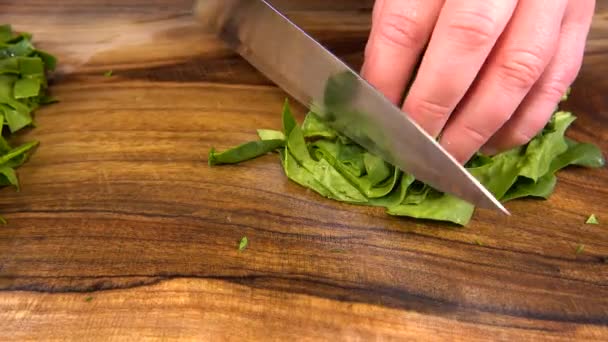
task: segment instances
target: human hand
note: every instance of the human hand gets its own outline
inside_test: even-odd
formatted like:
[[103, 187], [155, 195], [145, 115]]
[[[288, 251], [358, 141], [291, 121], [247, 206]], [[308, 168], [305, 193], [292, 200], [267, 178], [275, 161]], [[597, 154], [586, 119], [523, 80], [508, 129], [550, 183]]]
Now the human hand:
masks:
[[[558, 103], [578, 74], [595, 6], [595, 0], [377, 0], [374, 8], [372, 30], [365, 54], [362, 76], [404, 110], [432, 136], [440, 136], [440, 144], [463, 164], [478, 150], [491, 154], [526, 143], [538, 133], [549, 120]], [[421, 58], [421, 63], [403, 104], [399, 103]]]

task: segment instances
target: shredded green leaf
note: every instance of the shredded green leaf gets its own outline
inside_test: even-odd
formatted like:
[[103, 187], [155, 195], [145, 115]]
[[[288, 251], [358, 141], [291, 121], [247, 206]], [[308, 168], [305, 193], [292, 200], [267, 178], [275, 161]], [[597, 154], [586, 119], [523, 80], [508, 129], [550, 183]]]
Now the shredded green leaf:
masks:
[[247, 248], [248, 244], [248, 238], [245, 236], [243, 236], [240, 241], [238, 246], [238, 250], [241, 251], [245, 250]]
[[95, 298], [91, 296], [87, 296], [85, 299], [86, 302], [90, 302]]
[[[313, 111], [307, 114], [302, 125], [298, 125], [286, 101], [282, 110], [283, 132], [268, 130], [257, 130], [261, 140], [244, 144], [226, 152], [226, 155], [218, 154], [212, 149], [209, 160], [211, 165], [226, 163], [238, 163], [275, 150], [279, 151], [286, 176], [293, 181], [325, 197], [348, 203], [384, 207], [389, 215], [450, 222], [459, 225], [468, 224], [474, 212], [474, 206], [456, 197], [442, 193], [416, 180], [410, 175], [387, 163], [329, 127]], [[491, 157], [478, 154], [465, 165], [469, 171], [500, 200], [506, 201], [524, 197], [548, 198], [553, 191], [557, 180], [555, 173], [568, 165], [577, 165], [587, 167], [601, 167], [606, 163], [600, 150], [594, 145], [576, 142], [565, 137], [566, 131], [575, 118], [570, 112], [556, 111], [544, 130], [527, 144]]]
[[[38, 145], [37, 141], [28, 142], [13, 148], [9, 142], [11, 135], [26, 127], [33, 125], [32, 113], [41, 105], [57, 101], [48, 94], [48, 81], [46, 77], [47, 73], [55, 69], [57, 60], [51, 54], [35, 49], [31, 41], [32, 37], [29, 33], [14, 34], [10, 25], [0, 25], [0, 128], [8, 127], [0, 137], [0, 187], [7, 186], [13, 186], [19, 191], [19, 182], [15, 169], [23, 164], [34, 147]], [[6, 223], [5, 219], [0, 219], [1, 223]]]
[[113, 71], [111, 70], [109, 70], [103, 73], [104, 77], [112, 77], [113, 75]]
[[576, 248], [575, 252], [577, 255], [583, 253], [584, 249], [585, 249], [585, 245], [583, 244], [579, 244]]
[[591, 214], [588, 218], [585, 223], [588, 224], [592, 224], [596, 225], [599, 224], [599, 221], [595, 215], [596, 214]]
[[255, 158], [273, 151], [285, 144], [284, 140], [262, 140], [258, 141], [254, 141], [246, 143], [220, 153], [217, 152], [213, 149], [211, 149], [208, 160], [209, 165], [232, 164]]

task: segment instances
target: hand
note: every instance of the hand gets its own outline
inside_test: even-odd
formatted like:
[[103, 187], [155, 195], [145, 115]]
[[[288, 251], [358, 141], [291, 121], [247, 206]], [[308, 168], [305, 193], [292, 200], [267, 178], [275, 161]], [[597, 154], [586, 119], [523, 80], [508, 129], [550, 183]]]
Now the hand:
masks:
[[422, 57], [416, 76], [402, 106], [404, 110], [432, 136], [440, 136], [441, 145], [463, 164], [483, 146], [482, 152], [491, 154], [526, 143], [543, 128], [580, 69], [587, 36], [595, 8], [595, 0], [377, 0], [374, 8], [372, 30], [365, 54], [365, 60], [362, 70], [362, 76], [398, 105], [414, 71]]

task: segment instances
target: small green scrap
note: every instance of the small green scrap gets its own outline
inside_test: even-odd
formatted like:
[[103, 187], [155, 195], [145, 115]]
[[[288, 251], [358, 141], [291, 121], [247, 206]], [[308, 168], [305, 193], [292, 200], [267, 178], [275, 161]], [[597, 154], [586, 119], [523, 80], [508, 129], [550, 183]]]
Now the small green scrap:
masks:
[[7, 224], [7, 222], [5, 218], [1, 216], [0, 217], [0, 224], [5, 225]]
[[596, 225], [600, 223], [595, 215], [596, 214], [591, 214], [587, 219], [585, 223], [588, 224], [592, 224]]
[[582, 253], [583, 253], [584, 249], [585, 249], [585, 245], [583, 244], [579, 244], [576, 249], [575, 253], [577, 254], [575, 255], [578, 255]]
[[247, 248], [248, 244], [248, 238], [245, 236], [243, 236], [240, 240], [238, 247], [238, 250], [241, 252]]
[[90, 302], [95, 298], [91, 296], [87, 296], [85, 299], [86, 302]]
[[111, 70], [107, 70], [109, 71], [105, 71], [103, 75], [105, 76], [103, 77], [112, 77], [113, 75], [113, 71]]
[[475, 239], [474, 242], [476, 245], [480, 246], [484, 246], [483, 241], [482, 243], [479, 239]]

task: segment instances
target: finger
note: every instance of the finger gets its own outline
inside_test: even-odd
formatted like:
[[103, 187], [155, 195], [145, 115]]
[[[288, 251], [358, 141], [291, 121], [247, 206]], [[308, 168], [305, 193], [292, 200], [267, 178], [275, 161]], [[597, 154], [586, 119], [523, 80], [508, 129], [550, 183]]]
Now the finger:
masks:
[[513, 13], [517, 0], [487, 0], [483, 1], [459, 0], [446, 0], [415, 80], [404, 103], [403, 109], [431, 135], [437, 136], [445, 124], [449, 116], [471, 85], [501, 33], [504, 29]]
[[595, 0], [571, 0], [568, 5], [562, 25], [559, 46], [556, 54], [539, 81], [532, 89], [510, 120], [494, 135], [483, 149], [485, 153], [492, 154], [512, 148], [526, 143], [542, 130], [554, 112], [557, 105], [569, 87], [574, 81], [580, 69], [590, 26], [594, 12]]
[[362, 75], [366, 80], [380, 91], [391, 101], [396, 104], [400, 101], [410, 78], [424, 48], [430, 36], [437, 19], [443, 0], [378, 0], [374, 7], [372, 28], [365, 52], [364, 64], [362, 68]]
[[537, 81], [556, 52], [561, 23], [568, 0], [521, 0], [511, 21], [485, 65], [474, 85], [460, 104], [453, 118], [442, 133], [441, 144], [458, 160], [464, 163], [487, 142], [490, 137], [510, 118], [531, 88]]

